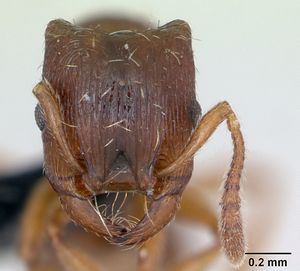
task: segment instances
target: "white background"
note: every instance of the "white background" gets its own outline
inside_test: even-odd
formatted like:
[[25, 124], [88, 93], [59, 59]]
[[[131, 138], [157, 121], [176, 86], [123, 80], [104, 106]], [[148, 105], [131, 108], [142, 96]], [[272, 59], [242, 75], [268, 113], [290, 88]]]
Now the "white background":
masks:
[[[36, 102], [31, 92], [32, 88], [40, 80], [44, 46], [44, 31], [48, 21], [57, 18], [63, 18], [70, 21], [90, 12], [100, 11], [104, 13], [116, 11], [136, 14], [161, 25], [174, 19], [185, 19], [190, 25], [193, 32], [193, 46], [197, 71], [197, 88], [198, 98], [204, 112], [220, 101], [227, 100], [238, 114], [245, 137], [247, 149], [247, 160], [269, 165], [278, 174], [274, 181], [267, 183], [272, 187], [277, 187], [284, 204], [283, 213], [277, 213], [280, 227], [269, 243], [262, 246], [262, 250], [277, 251], [292, 251], [288, 270], [297, 270], [300, 265], [300, 179], [299, 162], [300, 150], [299, 146], [300, 100], [300, 5], [298, 1], [235, 0], [161, 1], [154, 0], [145, 2], [133, 0], [121, 1], [38, 1], [34, 0], [20, 1], [1, 1], [0, 23], [0, 170], [12, 170], [29, 165], [42, 159], [42, 148], [39, 131], [34, 122], [33, 112]], [[229, 163], [231, 147], [228, 133], [223, 125], [204, 149], [196, 158], [198, 167], [208, 162], [212, 164], [221, 156]], [[0, 258], [0, 270], [23, 270], [11, 266], [8, 256], [3, 254]], [[260, 227], [265, 227], [267, 232], [271, 226], [263, 222]]]

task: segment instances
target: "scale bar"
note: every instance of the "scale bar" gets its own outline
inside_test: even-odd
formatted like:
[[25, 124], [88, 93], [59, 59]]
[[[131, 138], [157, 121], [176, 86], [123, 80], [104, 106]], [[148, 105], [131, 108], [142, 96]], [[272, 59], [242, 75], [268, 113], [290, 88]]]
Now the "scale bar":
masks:
[[247, 252], [244, 254], [249, 255], [256, 255], [254, 254], [259, 255], [290, 255], [293, 253], [289, 252]]

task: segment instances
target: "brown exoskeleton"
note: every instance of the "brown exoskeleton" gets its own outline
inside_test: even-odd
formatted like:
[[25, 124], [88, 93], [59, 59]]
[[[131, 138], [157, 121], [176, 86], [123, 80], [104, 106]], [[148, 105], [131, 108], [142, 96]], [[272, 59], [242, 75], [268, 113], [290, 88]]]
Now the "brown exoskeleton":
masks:
[[[201, 110], [195, 96], [195, 72], [191, 42], [191, 33], [189, 25], [184, 21], [176, 20], [156, 29], [150, 29], [139, 23], [128, 21], [103, 19], [78, 25], [74, 25], [62, 20], [50, 21], [46, 31], [46, 46], [42, 80], [33, 91], [39, 102], [35, 110], [37, 123], [42, 132], [44, 148], [44, 165], [46, 176], [59, 197], [62, 205], [69, 217], [86, 230], [97, 235], [102, 236], [111, 243], [124, 246], [130, 246], [145, 243], [142, 247], [147, 247], [148, 240], [163, 229], [173, 218], [180, 205], [182, 194], [191, 176], [193, 168], [193, 156], [205, 143], [222, 121], [226, 120], [234, 145], [234, 155], [226, 181], [221, 202], [222, 209], [219, 224], [221, 239], [221, 245], [230, 261], [237, 266], [243, 260], [245, 247], [240, 211], [239, 185], [244, 159], [244, 143], [237, 118], [227, 102], [221, 102], [201, 118]], [[72, 252], [64, 247], [59, 237], [60, 229], [67, 223], [66, 218], [61, 219], [59, 209], [51, 208], [49, 232], [55, 246], [64, 257], [59, 257], [63, 264], [74, 270], [97, 270], [87, 266], [86, 260], [78, 258], [72, 261]], [[127, 204], [126, 198], [128, 192], [134, 192], [143, 196], [146, 202], [144, 214], [139, 220], [120, 218], [121, 208]], [[29, 263], [34, 261], [33, 236], [30, 232], [30, 226], [25, 224], [25, 236], [22, 242], [22, 253]], [[110, 202], [102, 200], [109, 194], [116, 195]], [[122, 194], [124, 198], [120, 203], [117, 197]], [[116, 204], [120, 204], [118, 210], [114, 210]], [[139, 270], [145, 270], [141, 262]]]

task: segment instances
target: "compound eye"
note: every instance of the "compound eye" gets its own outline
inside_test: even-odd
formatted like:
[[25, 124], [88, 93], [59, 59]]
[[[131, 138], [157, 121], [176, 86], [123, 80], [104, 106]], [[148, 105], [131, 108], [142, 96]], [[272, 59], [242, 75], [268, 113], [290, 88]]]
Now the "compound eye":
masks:
[[201, 117], [201, 108], [198, 102], [196, 101], [198, 100], [193, 100], [191, 105], [190, 108], [190, 114], [192, 123], [194, 128], [196, 127], [200, 117]]
[[44, 129], [46, 124], [45, 120], [44, 113], [40, 105], [41, 104], [37, 104], [35, 108], [34, 115], [35, 113], [35, 119], [36, 123], [40, 130], [40, 131], [44, 131], [42, 130]]

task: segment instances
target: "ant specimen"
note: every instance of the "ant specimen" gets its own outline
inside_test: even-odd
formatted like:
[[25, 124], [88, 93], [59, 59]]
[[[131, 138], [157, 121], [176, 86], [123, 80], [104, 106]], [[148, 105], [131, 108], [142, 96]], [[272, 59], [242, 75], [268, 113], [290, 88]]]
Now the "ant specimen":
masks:
[[[42, 241], [41, 234], [46, 228], [61, 265], [67, 270], [99, 271], [86, 255], [79, 254], [65, 244], [62, 235], [62, 230], [72, 220], [89, 232], [103, 237], [110, 243], [124, 247], [141, 246], [141, 253], [146, 251], [147, 258], [138, 262], [138, 270], [158, 270], [153, 264], [159, 250], [161, 231], [174, 217], [181, 204], [182, 194], [192, 174], [194, 154], [201, 148], [219, 125], [225, 120], [232, 137], [234, 152], [232, 162], [225, 183], [221, 204], [219, 227], [222, 248], [232, 264], [238, 265], [243, 261], [245, 248], [240, 208], [240, 179], [244, 161], [244, 144], [238, 121], [228, 102], [221, 102], [201, 117], [201, 109], [195, 97], [195, 71], [191, 41], [191, 29], [185, 21], [176, 20], [156, 29], [148, 28], [139, 22], [117, 19], [99, 19], [75, 25], [63, 20], [54, 20], [49, 23], [45, 34], [46, 44], [42, 81], [32, 90], [39, 102], [35, 111], [36, 122], [42, 133], [44, 152], [44, 166], [45, 174], [56, 194], [43, 183], [28, 206], [22, 229], [21, 253], [32, 267]], [[133, 211], [137, 205], [144, 205], [144, 213], [139, 219]], [[143, 200], [129, 200], [130, 192], [139, 195]], [[133, 215], [125, 215], [124, 209], [132, 210]], [[64, 210], [57, 204], [57, 194]]]

